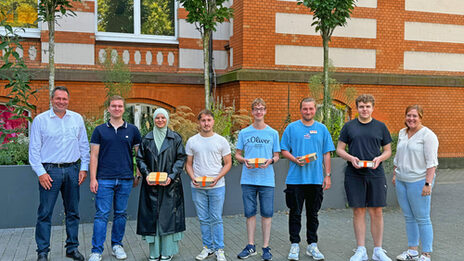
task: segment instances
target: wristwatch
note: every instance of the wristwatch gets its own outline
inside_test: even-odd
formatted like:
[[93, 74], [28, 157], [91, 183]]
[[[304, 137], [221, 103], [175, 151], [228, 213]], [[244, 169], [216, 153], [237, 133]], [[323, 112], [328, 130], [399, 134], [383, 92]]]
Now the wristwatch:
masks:
[[326, 173], [326, 177], [331, 177], [331, 173]]
[[275, 162], [273, 158], [271, 160], [271, 164], [274, 164]]
[[430, 183], [426, 182], [425, 181], [425, 186], [430, 186]]

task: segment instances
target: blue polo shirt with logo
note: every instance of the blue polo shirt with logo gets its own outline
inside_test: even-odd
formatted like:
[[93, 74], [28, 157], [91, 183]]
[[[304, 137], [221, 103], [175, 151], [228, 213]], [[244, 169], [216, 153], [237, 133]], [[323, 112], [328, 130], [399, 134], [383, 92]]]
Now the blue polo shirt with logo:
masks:
[[[259, 158], [272, 159], [274, 152], [280, 152], [279, 136], [277, 131], [268, 126], [263, 129], [256, 129], [251, 125], [239, 132], [238, 141], [236, 145], [237, 149], [244, 151], [244, 158], [248, 159], [253, 158]], [[241, 180], [241, 184], [274, 187], [275, 185], [275, 177], [273, 165], [269, 165], [266, 169], [258, 168], [248, 169], [243, 163]]]
[[335, 148], [330, 134], [326, 126], [319, 122], [315, 121], [311, 126], [307, 126], [302, 123], [300, 119], [289, 124], [283, 134], [281, 141], [281, 149], [288, 151], [295, 157], [302, 156], [313, 153], [317, 154], [317, 160], [301, 166], [291, 161], [290, 164], [286, 181], [286, 184], [322, 184], [324, 176], [323, 173], [323, 155], [328, 152], [336, 150]]
[[132, 179], [134, 170], [132, 148], [139, 145], [141, 141], [141, 135], [137, 127], [126, 122], [116, 129], [109, 123], [109, 121], [96, 127], [92, 135], [90, 143], [94, 145], [99, 145], [99, 150], [97, 172], [97, 179]]

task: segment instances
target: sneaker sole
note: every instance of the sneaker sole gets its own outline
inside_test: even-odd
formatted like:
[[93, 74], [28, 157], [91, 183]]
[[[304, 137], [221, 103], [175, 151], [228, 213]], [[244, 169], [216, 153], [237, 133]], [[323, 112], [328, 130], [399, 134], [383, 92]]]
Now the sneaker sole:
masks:
[[310, 252], [306, 251], [306, 254], [311, 257], [315, 260], [324, 260], [324, 258], [315, 258]]
[[257, 254], [257, 252], [252, 252], [254, 253], [250, 253], [248, 256], [244, 257], [241, 257], [237, 255], [237, 258], [240, 259], [246, 259]]
[[204, 258], [203, 259], [195, 257], [195, 260], [201, 261], [209, 258], [215, 255], [213, 254], [215, 253], [212, 253], [210, 254]]
[[117, 256], [113, 251], [112, 254], [117, 260], [123, 260], [127, 259], [127, 254], [126, 256], [121, 258], [122, 257], [117, 257]]

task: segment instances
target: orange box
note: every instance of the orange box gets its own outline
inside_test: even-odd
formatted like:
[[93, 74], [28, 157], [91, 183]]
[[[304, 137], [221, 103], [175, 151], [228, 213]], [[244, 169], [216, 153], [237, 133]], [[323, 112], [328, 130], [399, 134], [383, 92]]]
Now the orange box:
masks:
[[253, 166], [254, 168], [258, 168], [260, 166], [264, 165], [266, 163], [267, 159], [263, 158], [249, 158], [251, 159], [247, 159], [249, 165]]
[[214, 178], [212, 177], [202, 176], [204, 177], [196, 177], [195, 179], [196, 183], [203, 187], [206, 187], [210, 185], [214, 182]]
[[317, 158], [317, 157], [316, 153], [310, 153], [312, 154], [308, 154], [300, 157], [299, 160], [300, 162], [304, 163], [308, 163], [316, 160]]
[[358, 164], [360, 167], [367, 168], [371, 168], [375, 166], [373, 165], [375, 165], [373, 161], [369, 161], [361, 160], [363, 161], [359, 161]]
[[165, 172], [150, 172], [148, 176], [148, 184], [153, 185], [155, 185], [166, 184], [168, 176], [169, 175]]

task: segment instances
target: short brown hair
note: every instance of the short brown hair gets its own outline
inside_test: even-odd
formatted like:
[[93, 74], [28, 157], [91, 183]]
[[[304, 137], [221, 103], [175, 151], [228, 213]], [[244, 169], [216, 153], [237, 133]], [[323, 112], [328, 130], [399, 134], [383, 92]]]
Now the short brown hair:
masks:
[[257, 98], [252, 102], [251, 107], [252, 111], [253, 110], [255, 106], [259, 105], [259, 104], [265, 107], [266, 109], [266, 104], [264, 100], [261, 98]]
[[[422, 106], [418, 105], [410, 105], [409, 107], [408, 105], [405, 111], [405, 115], [407, 115], [410, 111], [415, 109], [417, 112], [420, 119], [424, 118], [423, 117], [423, 110]], [[406, 123], [405, 121], [406, 128], [407, 126], [408, 130], [409, 128]]]
[[110, 105], [112, 101], [119, 100], [123, 101], [124, 106], [125, 104], [125, 100], [122, 96], [118, 95], [113, 95], [109, 97], [108, 100], [108, 106]]
[[307, 97], [303, 98], [300, 102], [300, 111], [302, 107], [303, 102], [304, 103], [309, 102], [313, 102], [315, 106], [316, 104], [316, 100], [314, 98], [310, 97]]
[[69, 93], [68, 89], [64, 86], [57, 86], [52, 90], [51, 97], [53, 99], [55, 95], [55, 92], [59, 90], [59, 91], [63, 91], [67, 93], [69, 99]]
[[373, 95], [369, 94], [363, 94], [357, 97], [355, 103], [356, 101], [356, 107], [358, 107], [358, 105], [360, 102], [367, 103], [371, 103], [374, 108], [375, 103], [375, 99]]
[[205, 110], [200, 111], [197, 117], [198, 120], [200, 120], [202, 116], [202, 115], [206, 115], [210, 116], [214, 118], [214, 115], [212, 111], [207, 109], [203, 109]]

